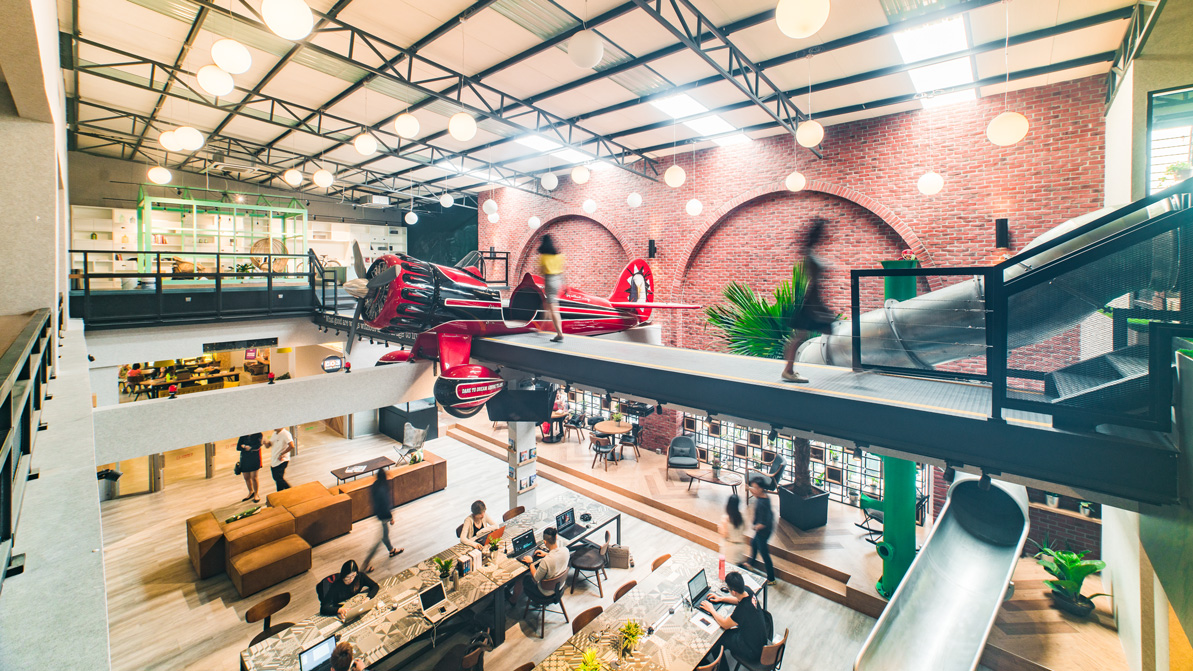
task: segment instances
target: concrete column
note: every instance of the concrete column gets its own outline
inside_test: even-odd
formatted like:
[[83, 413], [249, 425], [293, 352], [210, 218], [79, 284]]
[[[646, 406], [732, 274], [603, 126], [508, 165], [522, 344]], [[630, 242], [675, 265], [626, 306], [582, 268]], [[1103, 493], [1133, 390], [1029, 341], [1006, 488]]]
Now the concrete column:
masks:
[[164, 454], [160, 453], [148, 455], [149, 465], [148, 473], [149, 481], [149, 492], [157, 492], [162, 490], [164, 485]]
[[208, 442], [204, 444], [205, 450], [205, 478], [209, 479], [213, 478], [215, 466], [214, 463], [216, 451], [216, 445], [212, 442]]
[[509, 491], [509, 508], [524, 506], [528, 509], [536, 505], [536, 497], [537, 479], [535, 457], [537, 450], [537, 443], [535, 437], [535, 424], [528, 422], [509, 422], [509, 447], [508, 451], [509, 477], [508, 487]]

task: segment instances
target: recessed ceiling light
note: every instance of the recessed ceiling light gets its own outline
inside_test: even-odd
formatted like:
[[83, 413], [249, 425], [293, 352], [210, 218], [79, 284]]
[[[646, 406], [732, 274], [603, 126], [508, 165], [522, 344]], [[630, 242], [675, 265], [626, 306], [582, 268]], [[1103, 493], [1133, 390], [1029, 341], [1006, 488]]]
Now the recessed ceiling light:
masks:
[[966, 37], [963, 22], [959, 16], [945, 20], [909, 29], [895, 33], [893, 37], [905, 63], [913, 63], [938, 56], [963, 50], [970, 46]]
[[713, 115], [685, 122], [684, 125], [704, 136], [715, 135], [723, 133], [732, 132], [735, 127], [717, 115]]
[[686, 94], [678, 94], [678, 95], [652, 100], [651, 103], [654, 107], [675, 118], [685, 117], [706, 112], [707, 108]]

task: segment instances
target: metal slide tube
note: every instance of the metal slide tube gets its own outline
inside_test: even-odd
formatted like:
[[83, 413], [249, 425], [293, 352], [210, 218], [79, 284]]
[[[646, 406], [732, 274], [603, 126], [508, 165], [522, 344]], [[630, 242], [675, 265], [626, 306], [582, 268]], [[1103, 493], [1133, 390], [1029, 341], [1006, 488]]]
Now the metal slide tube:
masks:
[[[864, 364], [927, 369], [943, 363], [979, 356], [985, 353], [985, 293], [981, 278], [975, 278], [904, 301], [887, 301], [884, 307], [861, 314], [861, 356]], [[1125, 258], [1108, 274], [1105, 265], [1076, 270], [1063, 278], [1068, 299], [1056, 304], [1056, 283], [1047, 283], [1013, 296], [1010, 304], [1008, 344], [1011, 349], [1034, 343], [1075, 326], [1114, 299], [1130, 291], [1146, 288], [1162, 289], [1175, 283], [1180, 252], [1173, 232], [1157, 238], [1166, 242], [1157, 245], [1150, 264], [1131, 263]], [[1005, 282], [1172, 209], [1168, 199], [1135, 211], [1065, 243], [1036, 254], [1031, 249], [1118, 209], [1106, 208], [1065, 222], [1038, 237], [1016, 256], [1018, 262], [1004, 270]], [[852, 323], [838, 320], [830, 333], [808, 341], [799, 350], [798, 361], [850, 367], [852, 358], [851, 345]], [[1047, 308], [1040, 306], [1047, 299]]]
[[854, 664], [855, 671], [969, 671], [977, 667], [989, 633], [1002, 604], [1029, 530], [1027, 493], [1025, 487], [995, 480], [984, 491], [975, 477], [959, 474], [949, 491], [947, 501], [931, 533], [869, 635]]

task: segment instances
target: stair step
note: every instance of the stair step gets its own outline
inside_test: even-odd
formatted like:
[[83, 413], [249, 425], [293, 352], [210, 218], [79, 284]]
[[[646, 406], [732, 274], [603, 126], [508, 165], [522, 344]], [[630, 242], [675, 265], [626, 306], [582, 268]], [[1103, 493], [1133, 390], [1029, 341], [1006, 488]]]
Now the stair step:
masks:
[[1080, 394], [1088, 390], [1113, 381], [1114, 378], [1086, 375], [1061, 371], [1056, 371], [1050, 374], [1057, 391], [1057, 396], [1062, 399]]
[[[656, 506], [652, 506], [650, 511], [645, 510], [640, 499], [602, 481], [597, 488], [591, 487], [594, 483], [574, 469], [558, 467], [540, 456], [537, 463], [539, 476], [614, 508], [621, 512], [643, 520], [713, 550], [719, 550], [719, 536], [714, 525], [710, 528], [704, 520], [693, 521], [684, 516], [674, 515]], [[778, 578], [833, 601], [845, 604], [848, 598], [847, 575], [835, 570], [831, 571], [834, 575], [845, 575], [845, 581], [792, 560], [794, 553], [772, 545], [772, 560]], [[480, 432], [462, 425], [456, 425], [447, 431], [446, 435], [500, 459], [506, 459], [505, 445]]]
[[1108, 353], [1106, 358], [1122, 377], [1131, 377], [1148, 374], [1149, 370], [1149, 362], [1147, 356], [1133, 356], [1128, 354], [1116, 353]]

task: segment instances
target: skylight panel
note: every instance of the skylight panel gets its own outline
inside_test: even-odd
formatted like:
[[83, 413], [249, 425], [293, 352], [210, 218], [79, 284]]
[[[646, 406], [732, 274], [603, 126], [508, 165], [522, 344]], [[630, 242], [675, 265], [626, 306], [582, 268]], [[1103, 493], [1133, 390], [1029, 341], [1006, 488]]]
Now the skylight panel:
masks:
[[963, 84], [974, 82], [970, 60], [963, 57], [954, 60], [914, 69], [908, 73], [917, 92], [927, 92]]
[[561, 145], [540, 135], [528, 134], [516, 138], [517, 142], [536, 151], [542, 152], [546, 152], [558, 149]]
[[680, 118], [702, 113], [707, 111], [707, 108], [686, 94], [680, 94], [665, 98], [652, 100], [651, 104], [658, 109], [674, 118]]
[[721, 146], [730, 146], [742, 144], [748, 144], [754, 140], [745, 133], [736, 133], [734, 134], [714, 139], [715, 143]]
[[736, 129], [735, 127], [717, 115], [713, 115], [685, 122], [684, 125], [702, 135], [707, 136], [720, 134], [730, 132]]
[[587, 154], [571, 148], [566, 148], [559, 151], [552, 152], [552, 156], [559, 158], [568, 163], [583, 163], [591, 160], [593, 158]]
[[970, 89], [921, 99], [923, 107], [928, 109], [937, 108], [964, 102], [975, 101], [977, 98], [975, 89]]
[[902, 57], [905, 63], [913, 63], [945, 54], [952, 53], [969, 48], [962, 17], [954, 17], [945, 20], [897, 32], [893, 36]]

